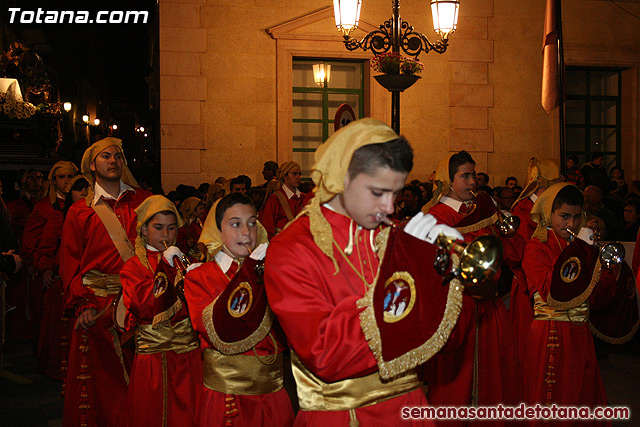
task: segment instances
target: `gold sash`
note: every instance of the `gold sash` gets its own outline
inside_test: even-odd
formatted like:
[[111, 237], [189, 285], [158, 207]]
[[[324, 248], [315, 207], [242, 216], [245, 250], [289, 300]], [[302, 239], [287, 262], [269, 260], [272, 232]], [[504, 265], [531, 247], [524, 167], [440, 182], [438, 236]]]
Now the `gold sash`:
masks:
[[256, 395], [272, 393], [281, 390], [283, 386], [283, 356], [279, 353], [274, 364], [268, 364], [264, 361], [274, 356], [235, 355], [227, 356], [211, 348], [205, 348], [204, 353], [204, 385], [209, 389], [227, 394], [246, 395]]
[[155, 330], [151, 324], [138, 325], [138, 331], [136, 337], [136, 354], [152, 354], [160, 352], [173, 351], [179, 354], [189, 352], [199, 347], [199, 343], [197, 335], [192, 326], [189, 317], [175, 324], [167, 326], [163, 325]]
[[585, 324], [588, 319], [589, 313], [588, 301], [586, 301], [576, 307], [569, 310], [560, 310], [549, 307], [539, 294], [539, 292], [534, 292], [534, 319], [537, 320], [550, 321], [548, 320], [570, 322], [577, 325]]
[[350, 410], [379, 403], [410, 392], [420, 387], [421, 385], [414, 370], [409, 371], [407, 375], [388, 382], [382, 382], [378, 372], [363, 377], [343, 380], [332, 383], [325, 383], [309, 371], [301, 362], [293, 350], [291, 353], [293, 374], [296, 382], [300, 409], [308, 411], [333, 411]]
[[94, 269], [93, 269], [82, 276], [83, 284], [92, 289], [97, 297], [106, 297], [109, 295], [117, 295], [121, 288], [120, 278], [118, 274], [106, 274]]

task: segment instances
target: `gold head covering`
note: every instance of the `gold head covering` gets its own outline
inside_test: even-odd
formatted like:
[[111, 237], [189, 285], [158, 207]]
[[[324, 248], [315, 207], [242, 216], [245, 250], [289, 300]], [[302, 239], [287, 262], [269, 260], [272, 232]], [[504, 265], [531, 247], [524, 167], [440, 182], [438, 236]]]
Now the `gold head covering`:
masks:
[[[57, 190], [55, 184], [55, 176], [58, 174], [65, 174], [63, 175], [71, 174], [75, 175], [78, 173], [78, 169], [76, 165], [69, 161], [59, 161], [52, 167], [48, 175], [49, 184], [48, 188], [48, 192], [49, 200], [52, 206], [56, 202], [57, 196]], [[65, 192], [69, 192], [67, 188], [65, 188]]]
[[90, 165], [100, 153], [110, 146], [116, 146], [123, 155], [124, 163], [121, 181], [134, 188], [140, 188], [140, 186], [135, 179], [128, 168], [122, 147], [122, 140], [112, 137], [108, 137], [101, 140], [97, 141], [85, 151], [81, 163], [81, 172], [85, 177], [89, 183], [89, 186], [87, 198], [87, 206], [91, 206], [94, 197], [95, 173], [90, 169]]
[[311, 177], [316, 185], [315, 195], [299, 215], [308, 214], [310, 222], [310, 231], [318, 248], [333, 261], [337, 273], [339, 269], [333, 254], [333, 236], [331, 227], [321, 211], [321, 205], [329, 201], [344, 191], [344, 181], [354, 152], [363, 146], [388, 142], [397, 139], [398, 135], [386, 124], [370, 117], [352, 122], [335, 133], [315, 151], [315, 163], [312, 168]]
[[86, 178], [82, 175], [75, 175], [70, 181], [65, 190], [68, 194], [70, 192], [73, 186], [78, 180], [83, 179], [86, 181]]
[[[201, 235], [200, 236], [199, 243], [203, 243], [207, 248], [206, 262], [210, 261], [224, 246], [220, 230], [217, 225], [216, 220], [216, 210], [219, 203], [222, 199], [218, 199], [213, 205], [204, 223]], [[268, 242], [267, 232], [259, 221], [257, 221], [257, 237], [256, 246]]]
[[452, 156], [457, 153], [452, 153], [440, 161], [436, 170], [433, 185], [433, 197], [428, 203], [423, 206], [422, 212], [426, 214], [430, 209], [432, 207], [439, 202], [442, 197], [447, 195], [451, 188], [451, 183], [449, 175], [449, 163]]
[[180, 206], [180, 212], [184, 221], [189, 221], [190, 216], [198, 205], [202, 203], [202, 200], [196, 197], [190, 197], [185, 199]]
[[[20, 197], [24, 197], [26, 194], [26, 185], [27, 177], [30, 172], [37, 172], [43, 175], [42, 172], [37, 169], [32, 168], [25, 171], [21, 178]], [[38, 200], [39, 200], [46, 195], [46, 188], [45, 184], [48, 184], [44, 182], [42, 187], [40, 193], [36, 194], [30, 194]]]
[[520, 195], [515, 201], [512, 206], [512, 208], [521, 200], [531, 196], [534, 193], [540, 188], [548, 189], [554, 182], [560, 178], [560, 169], [556, 161], [556, 160], [548, 158], [538, 159], [533, 156], [530, 160], [528, 167], [527, 176], [523, 189]]
[[301, 169], [299, 164], [297, 162], [293, 161], [289, 161], [282, 164], [279, 168], [276, 173], [276, 177], [281, 186], [284, 182], [284, 178], [287, 174], [287, 173], [296, 168]]
[[[176, 216], [177, 224], [178, 228], [182, 227], [183, 223], [179, 213], [175, 205], [169, 200], [163, 196], [159, 195], [153, 195], [144, 200], [135, 210], [137, 217], [137, 228], [136, 226], [137, 235], [135, 243], [135, 252], [138, 257], [144, 266], [152, 270], [147, 258], [146, 247], [148, 240], [146, 236], [142, 235], [142, 226], [148, 222], [153, 216], [160, 212], [167, 211], [173, 212]], [[166, 242], [170, 246], [176, 242]]]
[[[532, 236], [537, 238], [542, 242], [547, 242], [547, 227], [551, 227], [551, 216], [553, 203], [559, 191], [568, 186], [575, 186], [569, 183], [561, 182], [549, 186], [540, 196], [533, 205], [530, 215], [533, 221], [537, 223], [538, 225]], [[582, 221], [582, 225], [584, 225], [585, 215], [584, 209], [583, 208]]]

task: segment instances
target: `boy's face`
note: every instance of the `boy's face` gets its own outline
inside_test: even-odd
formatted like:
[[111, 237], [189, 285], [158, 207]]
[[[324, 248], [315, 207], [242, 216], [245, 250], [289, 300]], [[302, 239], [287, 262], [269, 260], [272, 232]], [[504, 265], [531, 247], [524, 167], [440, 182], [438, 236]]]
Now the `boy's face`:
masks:
[[452, 192], [450, 193], [450, 197], [459, 201], [471, 201], [475, 197], [471, 194], [470, 190], [475, 192], [476, 187], [475, 166], [473, 163], [466, 163], [459, 166], [454, 176], [453, 182], [451, 184]]
[[257, 215], [255, 210], [252, 206], [238, 203], [227, 208], [223, 215], [220, 231], [223, 243], [228, 254], [234, 257], [245, 257], [250, 254], [249, 249], [255, 249], [257, 240]]
[[142, 235], [146, 236], [149, 245], [160, 251], [164, 251], [165, 247], [163, 242], [166, 242], [168, 246], [171, 246], [175, 241], [177, 234], [177, 220], [175, 214], [166, 214], [159, 212], [152, 217], [146, 224], [141, 227]]
[[385, 166], [381, 166], [374, 170], [372, 175], [363, 172], [350, 179], [348, 173], [345, 179], [344, 190], [341, 196], [341, 202], [348, 215], [359, 225], [367, 229], [375, 229], [380, 224], [379, 213], [386, 217], [394, 212], [394, 204], [396, 197], [404, 188], [408, 173], [395, 171]]
[[551, 225], [555, 233], [566, 240], [569, 240], [571, 235], [567, 230], [568, 229], [577, 234], [580, 226], [583, 209], [581, 205], [569, 205], [564, 203], [551, 213]]

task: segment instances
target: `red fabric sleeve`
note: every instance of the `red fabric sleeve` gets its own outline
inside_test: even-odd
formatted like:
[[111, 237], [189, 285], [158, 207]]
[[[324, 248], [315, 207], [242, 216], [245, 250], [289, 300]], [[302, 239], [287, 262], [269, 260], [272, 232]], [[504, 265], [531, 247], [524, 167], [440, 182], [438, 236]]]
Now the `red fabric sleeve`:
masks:
[[355, 304], [363, 295], [348, 292], [351, 284], [349, 266], [342, 262], [340, 273], [334, 275], [335, 268], [329, 259], [317, 249], [310, 237], [296, 227], [303, 219], [308, 223], [306, 218], [301, 218], [273, 241], [267, 253], [265, 280], [270, 304], [285, 332], [291, 346], [306, 367], [324, 381], [330, 382], [367, 375], [377, 370], [377, 364], [361, 330], [359, 315], [361, 311]]
[[278, 210], [281, 207], [276, 195], [272, 193], [267, 199], [262, 209], [259, 214], [259, 221], [264, 227], [267, 232], [269, 240], [272, 240], [275, 235], [276, 224], [277, 220]]
[[63, 225], [63, 217], [61, 212], [55, 211], [55, 214], [44, 225], [39, 244], [34, 254], [34, 266], [41, 272], [49, 270], [53, 271], [57, 269], [56, 256], [59, 249], [60, 241]]
[[153, 319], [153, 273], [142, 265], [138, 257], [133, 257], [126, 262], [120, 273], [120, 275], [123, 291], [123, 302], [127, 309], [126, 321], [125, 322], [127, 330], [134, 328], [138, 324], [142, 324], [149, 323], [149, 319]]
[[[525, 251], [522, 265], [526, 277], [530, 295], [533, 295], [536, 291], [539, 292], [541, 297], [546, 301], [550, 288], [553, 271], [553, 266], [555, 261], [560, 253], [560, 249], [554, 254], [548, 244], [550, 242], [542, 243], [534, 237], [527, 245]], [[554, 240], [553, 244], [557, 244]]]
[[20, 251], [21, 255], [31, 259], [34, 255], [38, 247], [44, 226], [56, 212], [50, 204], [48, 197], [47, 197], [36, 204], [33, 210], [26, 220], [25, 226], [20, 244]]
[[85, 203], [84, 200], [80, 200], [69, 209], [63, 228], [62, 234], [60, 256], [60, 272], [65, 290], [66, 309], [77, 309], [78, 313], [85, 309], [98, 307], [94, 294], [91, 290], [83, 285], [82, 278], [81, 263], [85, 249], [84, 240], [83, 236], [87, 235], [89, 222], [86, 214], [80, 215], [86, 211], [80, 204]]

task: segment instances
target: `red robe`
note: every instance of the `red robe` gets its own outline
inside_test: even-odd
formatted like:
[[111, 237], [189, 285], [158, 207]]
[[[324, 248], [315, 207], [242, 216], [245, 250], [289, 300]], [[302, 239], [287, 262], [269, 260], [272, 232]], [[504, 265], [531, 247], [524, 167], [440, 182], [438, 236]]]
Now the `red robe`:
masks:
[[[139, 427], [148, 426], [196, 426], [195, 405], [202, 387], [202, 354], [199, 347], [188, 352], [180, 353], [173, 351], [158, 352], [151, 354], [135, 354], [131, 371], [124, 417], [122, 425]], [[147, 250], [147, 257], [154, 272], [144, 267], [137, 256], [127, 261], [120, 273], [123, 289], [123, 301], [128, 311], [126, 319], [127, 330], [135, 329], [137, 325], [148, 325], [152, 323], [154, 315], [154, 307], [153, 282], [160, 252]], [[187, 308], [184, 306], [171, 320], [172, 325], [189, 317]], [[167, 381], [167, 395], [163, 396], [164, 388], [163, 381]], [[163, 404], [166, 404], [166, 420], [163, 419]], [[166, 369], [163, 374], [163, 356]], [[171, 268], [165, 264], [164, 268]]]
[[68, 343], [73, 329], [73, 324], [68, 319], [64, 312], [64, 289], [58, 273], [59, 267], [59, 251], [64, 219], [62, 211], [54, 210], [52, 215], [43, 226], [40, 241], [33, 258], [34, 265], [41, 274], [48, 270], [53, 271], [54, 279], [49, 287], [43, 290], [41, 320], [38, 345], [39, 370], [51, 378], [63, 380], [66, 372], [67, 362]]
[[[533, 310], [532, 297], [529, 293], [525, 275], [521, 267], [514, 271], [515, 275], [514, 278], [509, 306], [509, 313], [514, 329], [514, 334], [518, 351], [519, 359], [524, 361], [526, 342], [530, 327], [534, 314]], [[512, 214], [518, 217], [521, 220], [518, 232], [528, 243], [537, 225], [531, 218], [530, 213], [534, 203], [529, 196], [519, 201], [512, 209]]]
[[[605, 390], [602, 382], [591, 333], [587, 324], [578, 325], [565, 321], [533, 320], [528, 337], [524, 363], [523, 396], [526, 403], [530, 404], [550, 402], [559, 405], [595, 406], [607, 404]], [[523, 265], [531, 295], [538, 291], [545, 302], [549, 292], [554, 264], [562, 251], [568, 244], [563, 238], [555, 236], [553, 230], [548, 230], [547, 242], [543, 243], [534, 237], [527, 245], [523, 261]], [[589, 299], [590, 309], [597, 308], [598, 304], [606, 304], [606, 300], [612, 296], [614, 290], [615, 278], [611, 271], [603, 269], [600, 281], [595, 287]], [[555, 423], [560, 426], [588, 426], [594, 424], [587, 421]], [[550, 367], [553, 367], [554, 381], [548, 385], [545, 381]], [[553, 334], [558, 337], [552, 341], [558, 346], [549, 346]], [[602, 422], [595, 425], [610, 425], [610, 422]], [[541, 420], [536, 421], [535, 425], [544, 425]]]
[[[289, 398], [285, 389], [272, 393], [257, 395], [229, 395], [205, 387], [198, 409], [198, 425], [210, 427], [228, 425], [225, 416], [225, 397], [230, 396], [238, 411], [237, 415], [230, 419], [233, 426], [287, 426], [293, 423], [293, 412]], [[185, 295], [188, 305], [190, 317], [194, 328], [199, 334], [202, 349], [215, 348], [212, 343], [203, 320], [203, 310], [215, 300], [225, 289], [230, 280], [215, 260], [206, 263], [188, 273], [185, 279]], [[275, 348], [270, 338], [266, 337], [252, 349], [242, 354], [252, 356], [255, 350], [259, 356], [274, 354]], [[282, 352], [286, 347], [285, 343], [278, 341], [278, 353]]]
[[202, 224], [199, 220], [195, 220], [187, 224], [186, 224], [178, 230], [176, 245], [184, 254], [190, 254], [191, 249], [193, 248], [197, 251], [197, 244], [199, 240], [200, 236], [202, 232]]
[[[283, 207], [275, 193], [272, 193], [267, 199], [262, 209], [259, 214], [259, 220], [266, 230], [270, 241], [276, 234], [276, 229], [282, 230], [286, 226], [289, 221]], [[289, 199], [287, 199], [293, 215], [295, 218], [304, 206], [308, 202], [308, 198], [305, 193], [301, 193], [299, 197], [295, 195]], [[286, 199], [287, 195], [282, 187], [276, 191], [279, 191]]]
[[[41, 279], [32, 267], [34, 253], [38, 246], [43, 226], [56, 212], [60, 212], [64, 206], [64, 200], [60, 199], [52, 206], [48, 197], [34, 203], [35, 199], [23, 197], [14, 201], [9, 205], [9, 212], [17, 217], [12, 217], [12, 223], [14, 227], [14, 231], [20, 242], [18, 251], [23, 259], [23, 267], [16, 277], [16, 286], [10, 287], [7, 293], [7, 304], [17, 307], [8, 317], [8, 333], [16, 339], [25, 340], [34, 337], [38, 337], [41, 317], [42, 291]], [[37, 355], [37, 348], [34, 347], [34, 351]]]
[[[472, 404], [474, 348], [477, 338], [477, 393], [477, 403], [481, 405], [512, 404], [518, 403], [520, 399], [520, 386], [517, 371], [516, 349], [514, 344], [513, 331], [505, 305], [499, 297], [488, 300], [480, 301], [465, 295], [461, 315], [449, 341], [441, 351], [424, 365], [424, 374], [428, 384], [428, 398], [433, 405], [447, 405], [468, 406]], [[517, 268], [521, 262], [524, 243], [521, 237], [517, 235], [509, 239], [502, 238], [504, 262], [510, 267]], [[440, 222], [455, 227], [465, 216], [443, 203], [437, 203], [428, 212]], [[497, 234], [492, 225], [474, 232], [464, 234], [465, 241], [470, 242], [476, 237], [489, 234]]]
[[[362, 310], [355, 303], [364, 296], [367, 286], [359, 276], [360, 273], [368, 283], [373, 283], [379, 266], [377, 254], [370, 249], [369, 234], [379, 231], [360, 230], [348, 263], [338, 251], [334, 249], [334, 256], [339, 267], [339, 274], [334, 274], [335, 268], [332, 262], [315, 244], [309, 228], [309, 217], [303, 216], [292, 223], [271, 242], [266, 259], [265, 283], [270, 304], [284, 330], [290, 345], [305, 367], [324, 382], [332, 382], [365, 376], [378, 371], [377, 363], [362, 332], [359, 315]], [[356, 416], [361, 426], [374, 425], [405, 425], [401, 417], [401, 408], [405, 406], [428, 406], [423, 390], [417, 389], [380, 403], [355, 409]], [[296, 418], [295, 426], [348, 426], [350, 418], [349, 411], [300, 411]], [[332, 227], [334, 240], [342, 249], [348, 245], [350, 219], [323, 207], [322, 211]], [[406, 421], [406, 425], [434, 425], [431, 420]], [[357, 274], [352, 265], [359, 269]]]
[[[127, 386], [121, 360], [114, 347], [113, 323], [110, 309], [96, 321], [96, 325], [85, 330], [80, 327], [74, 331], [70, 342], [63, 419], [64, 425], [76, 427], [85, 423], [90, 426], [101, 425], [119, 425], [124, 407]], [[66, 307], [77, 315], [87, 308], [95, 308], [98, 313], [112, 302], [113, 296], [97, 297], [91, 288], [83, 284], [82, 276], [93, 269], [106, 274], [119, 274], [124, 264], [105, 227], [93, 209], [82, 199], [69, 208], [63, 228], [60, 261], [60, 273], [65, 289]], [[134, 209], [152, 193], [142, 189], [125, 192], [118, 201], [107, 200], [125, 229], [130, 240], [135, 242], [137, 221]], [[133, 354], [132, 350], [123, 348], [123, 359], [126, 366], [130, 366]], [[75, 316], [70, 320], [75, 323]]]

